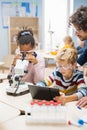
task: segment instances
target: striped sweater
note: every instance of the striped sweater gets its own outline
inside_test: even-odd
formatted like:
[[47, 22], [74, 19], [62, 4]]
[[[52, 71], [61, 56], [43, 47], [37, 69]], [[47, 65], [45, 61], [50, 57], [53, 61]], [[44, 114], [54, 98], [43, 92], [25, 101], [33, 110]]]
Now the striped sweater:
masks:
[[46, 78], [44, 78], [46, 79], [42, 81], [37, 83], [37, 85], [42, 86], [51, 86], [55, 81], [55, 86], [53, 86], [59, 89], [59, 90], [67, 95], [69, 95], [75, 93], [77, 94], [78, 98], [78, 99], [82, 97], [87, 95], [87, 86], [85, 84], [84, 77], [83, 79], [83, 74], [82, 72], [78, 70], [74, 70], [73, 75], [70, 79], [66, 80], [58, 70], [58, 68], [56, 68], [52, 73], [51, 75]]

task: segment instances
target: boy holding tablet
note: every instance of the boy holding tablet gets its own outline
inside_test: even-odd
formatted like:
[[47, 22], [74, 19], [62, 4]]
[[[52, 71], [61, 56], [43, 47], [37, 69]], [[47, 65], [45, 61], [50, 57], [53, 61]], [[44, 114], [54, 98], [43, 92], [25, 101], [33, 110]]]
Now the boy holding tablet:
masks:
[[61, 95], [59, 96], [54, 97], [53, 99], [56, 101], [61, 100], [63, 105], [64, 103], [77, 100], [87, 95], [87, 87], [86, 87], [82, 72], [76, 69], [77, 63], [77, 50], [72, 48], [66, 48], [68, 49], [64, 49], [59, 52], [56, 58], [57, 67], [55, 69], [49, 76], [42, 81], [39, 82], [35, 85], [44, 86], [51, 86], [55, 81], [55, 87], [58, 88], [61, 93]]

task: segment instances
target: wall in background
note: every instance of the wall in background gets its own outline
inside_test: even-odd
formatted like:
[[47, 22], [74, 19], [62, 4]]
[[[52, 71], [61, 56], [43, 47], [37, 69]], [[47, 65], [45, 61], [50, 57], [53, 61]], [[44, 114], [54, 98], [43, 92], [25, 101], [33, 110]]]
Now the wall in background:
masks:
[[[69, 4], [70, 3], [66, 0], [61, 0], [59, 4], [59, 1], [57, 0], [44, 0], [45, 5], [44, 9], [45, 19], [45, 40], [44, 44], [45, 43], [44, 47], [46, 50], [57, 49], [57, 47], [61, 45], [63, 41], [62, 39], [67, 35], [67, 31], [66, 31], [68, 26], [67, 25], [67, 20], [68, 10], [67, 12], [68, 7], [67, 7]], [[68, 2], [68, 4], [66, 3]]]
[[31, 2], [36, 1], [38, 6], [38, 12], [39, 22], [40, 36], [40, 41], [39, 41], [41, 44], [42, 40], [42, 35], [41, 37], [42, 31], [43, 30], [42, 27], [43, 16], [42, 18], [43, 14], [42, 16], [43, 13], [42, 8], [43, 10], [42, 5], [42, 0], [0, 0], [0, 62], [2, 60], [3, 56], [10, 54], [9, 53], [9, 37], [8, 28], [3, 28], [2, 17], [2, 2], [18, 2], [16, 1], [21, 2]]
[[[74, 0], [74, 7], [73, 5], [74, 9], [75, 10], [82, 5], [87, 6], [87, 0]], [[78, 46], [78, 42], [77, 44], [78, 41], [77, 38], [73, 33], [73, 37], [76, 45]]]
[[85, 5], [86, 7], [87, 3], [87, 0], [74, 0], [74, 10], [75, 10], [82, 5]]
[[[3, 56], [7, 55], [9, 52], [9, 38], [8, 29], [4, 29], [2, 26], [2, 12], [1, 7], [2, 9], [1, 4], [1, 2], [16, 2], [14, 1], [22, 2], [26, 2], [35, 1], [33, 0], [0, 0], [0, 61], [1, 61]], [[40, 44], [40, 48], [43, 48], [44, 44], [44, 2], [43, 1], [45, 0], [36, 0], [38, 4], [38, 14], [39, 20], [40, 34], [40, 38], [39, 42]], [[73, 0], [74, 2], [74, 10], [75, 10], [81, 5], [87, 5], [87, 0]], [[76, 38], [74, 34], [73, 36], [76, 41]], [[54, 1], [55, 3], [55, 0]], [[56, 16], [56, 13], [55, 14]]]

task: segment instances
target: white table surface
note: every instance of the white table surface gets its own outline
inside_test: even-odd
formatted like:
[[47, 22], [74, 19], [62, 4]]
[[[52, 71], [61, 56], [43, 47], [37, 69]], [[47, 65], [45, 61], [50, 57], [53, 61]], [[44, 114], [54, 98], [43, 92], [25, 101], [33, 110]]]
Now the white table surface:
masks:
[[6, 86], [8, 82], [7, 80], [6, 82], [0, 83], [0, 101], [2, 101], [7, 104], [21, 110], [25, 110], [25, 109], [29, 104], [32, 99], [30, 94], [29, 93], [24, 95], [19, 96], [15, 96], [7, 95], [6, 92]]
[[2, 123], [9, 120], [14, 118], [18, 116], [20, 113], [20, 111], [19, 110], [12, 107], [8, 105], [1, 102], [0, 103], [0, 123]]
[[67, 125], [57, 125], [59, 124], [54, 125], [52, 124], [48, 125], [47, 123], [47, 125], [43, 124], [45, 125], [39, 124], [26, 124], [26, 116], [20, 116], [18, 117], [17, 117], [13, 119], [2, 124], [1, 129], [0, 130], [69, 130], [67, 129], [74, 130], [87, 130], [87, 126], [83, 126], [81, 127], [65, 124]]
[[7, 79], [7, 75], [9, 74], [4, 73], [0, 73], [0, 79]]
[[[28, 129], [33, 130], [47, 130], [45, 129], [52, 130], [69, 130], [67, 129], [76, 130], [87, 130], [87, 125], [82, 127], [79, 127], [72, 125], [69, 126], [68, 124], [64, 125], [52, 125], [54, 124], [46, 125], [40, 125], [42, 124], [34, 125], [28, 124], [27, 126], [26, 121], [26, 120], [25, 116], [18, 116], [19, 112], [20, 109], [24, 110], [28, 107], [31, 100], [32, 99], [30, 94], [29, 93], [22, 96], [10, 96], [6, 94], [5, 87], [7, 83], [8, 82], [5, 82], [0, 84], [0, 103], [2, 104], [2, 103], [4, 104], [4, 108], [5, 108], [5, 104], [7, 107], [8, 105], [10, 109], [4, 109], [4, 110], [6, 110], [4, 113], [8, 113], [7, 116], [9, 113], [14, 114], [10, 116], [13, 117], [15, 116], [15, 118], [10, 118], [12, 119], [8, 120], [1, 124], [1, 126], [0, 130], [30, 130]], [[76, 102], [70, 102], [65, 105], [67, 110], [67, 117], [66, 121], [68, 122], [70, 119], [70, 121], [74, 121], [78, 118], [77, 117], [79, 118], [85, 115], [87, 115], [87, 109], [83, 109], [79, 110], [76, 105]], [[2, 105], [0, 105], [1, 107], [1, 111], [2, 111], [3, 111], [3, 109], [3, 105]], [[1, 117], [1, 113], [2, 115], [3, 117], [3, 113], [4, 112], [2, 112], [1, 112], [0, 117]], [[16, 112], [14, 111], [17, 110]], [[13, 106], [13, 110], [12, 108]], [[4, 118], [2, 118], [0, 118], [2, 119]], [[6, 114], [5, 115], [6, 117]]]

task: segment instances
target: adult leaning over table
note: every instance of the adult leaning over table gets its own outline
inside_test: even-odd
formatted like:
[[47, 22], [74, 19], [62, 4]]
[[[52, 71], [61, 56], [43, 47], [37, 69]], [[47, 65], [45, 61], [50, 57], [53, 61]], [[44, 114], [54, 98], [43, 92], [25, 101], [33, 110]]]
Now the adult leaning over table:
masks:
[[[69, 25], [74, 27], [75, 31], [75, 35], [82, 41], [87, 40], [87, 6], [80, 6], [69, 18]], [[87, 49], [86, 47], [83, 51], [83, 52], [78, 59], [78, 61], [77, 61], [80, 66], [84, 65], [87, 61]], [[87, 108], [87, 96], [86, 96], [82, 98], [77, 102], [76, 106], [77, 104], [78, 106]]]

